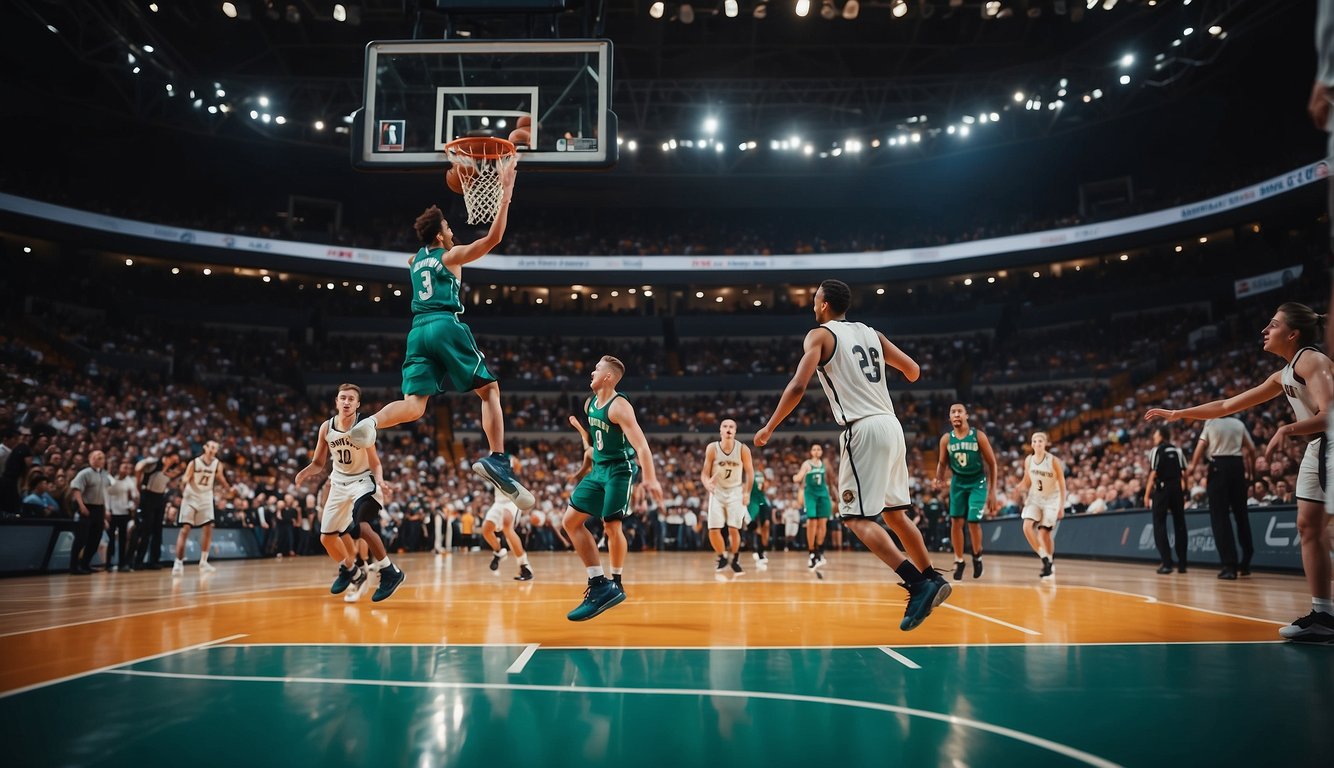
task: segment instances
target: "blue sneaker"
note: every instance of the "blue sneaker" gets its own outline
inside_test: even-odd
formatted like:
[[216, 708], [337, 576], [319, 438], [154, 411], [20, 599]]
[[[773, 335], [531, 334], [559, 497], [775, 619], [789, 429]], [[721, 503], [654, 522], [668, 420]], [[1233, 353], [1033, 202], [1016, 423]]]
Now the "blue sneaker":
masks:
[[914, 585], [907, 587], [909, 593], [907, 609], [900, 625], [901, 630], [908, 631], [917, 627], [929, 616], [933, 609], [942, 603], [948, 598], [952, 591], [950, 584], [940, 578], [933, 578], [929, 577]]
[[491, 483], [504, 495], [514, 502], [521, 511], [527, 511], [535, 505], [535, 499], [532, 493], [522, 486], [514, 476], [509, 463], [508, 454], [504, 458], [488, 456], [477, 461], [471, 466], [474, 472]]
[[600, 582], [590, 582], [586, 590], [583, 602], [567, 614], [567, 618], [572, 621], [582, 621], [590, 619], [624, 601], [626, 596], [623, 590], [614, 582], [602, 577]]
[[392, 565], [390, 569], [381, 569], [379, 585], [372, 597], [372, 602], [380, 602], [390, 597], [405, 581], [405, 575], [401, 568]]
[[330, 592], [335, 595], [343, 593], [351, 584], [355, 575], [355, 569], [350, 569], [340, 564], [338, 575], [330, 587]]

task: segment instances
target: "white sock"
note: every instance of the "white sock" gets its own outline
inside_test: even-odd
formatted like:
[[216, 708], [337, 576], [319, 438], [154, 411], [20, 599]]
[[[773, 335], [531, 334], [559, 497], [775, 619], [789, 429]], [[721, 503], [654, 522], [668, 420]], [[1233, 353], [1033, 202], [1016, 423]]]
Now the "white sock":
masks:
[[1312, 602], [1313, 610], [1317, 612], [1322, 612], [1330, 615], [1334, 615], [1334, 599], [1324, 598], [1325, 599], [1312, 597]]
[[956, 563], [954, 564], [963, 564], [964, 560], [961, 558], [956, 558], [954, 562]]
[[529, 566], [528, 556], [525, 554], [518, 559], [518, 563], [522, 566]]
[[373, 564], [375, 570], [389, 569], [394, 566], [387, 556]]
[[176, 558], [174, 562], [176, 566], [177, 565], [183, 566], [184, 564], [183, 560], [180, 558]]
[[1038, 553], [1041, 559], [1049, 559], [1050, 555], [1045, 548], [1040, 550], [1039, 548]]
[[611, 571], [613, 575], [622, 575], [623, 571], [623, 567], [611, 567]]
[[200, 565], [206, 564], [208, 559], [208, 553], [207, 549], [201, 553], [200, 560]]
[[587, 573], [589, 578], [592, 579], [604, 576], [604, 571], [601, 565], [596, 566], [587, 567]]

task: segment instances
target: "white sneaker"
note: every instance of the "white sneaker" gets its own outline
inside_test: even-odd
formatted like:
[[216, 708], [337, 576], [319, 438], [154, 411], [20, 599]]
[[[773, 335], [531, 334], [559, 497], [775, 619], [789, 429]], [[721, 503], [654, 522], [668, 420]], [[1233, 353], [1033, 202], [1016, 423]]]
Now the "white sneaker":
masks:
[[207, 562], [200, 562], [200, 572], [206, 574], [217, 572], [217, 568], [211, 564]]
[[353, 603], [357, 602], [366, 588], [369, 578], [360, 585], [354, 584], [346, 591], [343, 600], [347, 603]]
[[173, 564], [172, 570], [172, 576], [184, 576], [184, 566], [182, 562], [178, 561]]
[[377, 433], [376, 423], [374, 417], [369, 417], [359, 422], [347, 433], [349, 439], [356, 448], [366, 448], [374, 445], [376, 439]]

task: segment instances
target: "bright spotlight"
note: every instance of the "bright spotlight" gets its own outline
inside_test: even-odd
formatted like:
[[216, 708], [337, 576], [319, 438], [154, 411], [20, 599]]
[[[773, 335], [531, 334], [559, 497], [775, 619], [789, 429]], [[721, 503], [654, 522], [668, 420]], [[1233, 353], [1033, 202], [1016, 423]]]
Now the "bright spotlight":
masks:
[[655, 2], [650, 5], [649, 14], [652, 19], [660, 19], [664, 16], [665, 4], [662, 2]]
[[908, 10], [906, 0], [896, 0], [892, 8], [892, 15], [896, 18], [902, 18], [907, 14]]
[[334, 4], [333, 15], [333, 19], [338, 22], [345, 22], [347, 19], [347, 14], [346, 7], [340, 3]]
[[1134, 55], [1127, 53], [1120, 60], [1120, 66], [1125, 67], [1129, 67], [1133, 65], [1135, 60]]
[[227, 18], [232, 19], [237, 18], [238, 13], [235, 5], [231, 2], [224, 2], [222, 5], [222, 11]]
[[739, 11], [739, 5], [737, 0], [725, 0], [724, 6], [726, 18], [737, 18]]
[[1025, 101], [1025, 94], [1021, 91], [1016, 91], [1013, 96], [1013, 100], [1017, 103], [1021, 103]]
[[1121, 85], [1127, 85], [1130, 83], [1131, 79], [1129, 75], [1120, 75], [1119, 81]]
[[805, 18], [809, 14], [810, 6], [810, 0], [797, 0], [795, 7], [795, 12], [797, 16]]
[[719, 126], [719, 123], [716, 117], [708, 117], [704, 120], [703, 127], [705, 133], [712, 135], [716, 133]]

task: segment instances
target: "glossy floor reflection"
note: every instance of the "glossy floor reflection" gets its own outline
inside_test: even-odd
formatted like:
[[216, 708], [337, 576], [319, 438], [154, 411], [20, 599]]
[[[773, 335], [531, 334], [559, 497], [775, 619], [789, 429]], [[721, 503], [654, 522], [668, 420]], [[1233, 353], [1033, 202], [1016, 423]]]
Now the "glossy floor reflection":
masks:
[[16, 765], [166, 765], [157, 756], [204, 752], [203, 764], [293, 765], [317, 759], [335, 765], [802, 765], [810, 763], [981, 765], [1254, 765], [1279, 742], [1288, 761], [1319, 765], [1332, 745], [1325, 724], [1334, 708], [1334, 647], [1301, 647], [1274, 642], [1277, 628], [1305, 608], [1300, 577], [1270, 574], [1222, 584], [1210, 570], [1164, 578], [1145, 566], [1063, 561], [1053, 582], [1040, 582], [1030, 558], [991, 557], [984, 579], [960, 581], [951, 600], [911, 634], [898, 631], [904, 593], [868, 555], [834, 554], [822, 580], [805, 571], [800, 555], [775, 554], [770, 569], [718, 581], [707, 554], [632, 554], [624, 604], [587, 623], [573, 624], [563, 616], [582, 596], [582, 573], [572, 555], [534, 556], [537, 581], [521, 583], [487, 570], [488, 554], [402, 557], [409, 581], [389, 602], [348, 604], [328, 593], [331, 565], [322, 557], [259, 563], [221, 563], [219, 573], [178, 578], [159, 572], [0, 581], [0, 717], [13, 728]]

